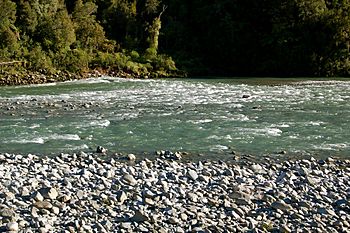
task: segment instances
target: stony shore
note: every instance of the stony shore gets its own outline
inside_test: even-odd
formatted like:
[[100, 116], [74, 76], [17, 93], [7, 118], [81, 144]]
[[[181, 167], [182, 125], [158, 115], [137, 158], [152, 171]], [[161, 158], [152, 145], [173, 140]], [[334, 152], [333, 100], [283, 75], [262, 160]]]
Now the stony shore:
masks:
[[118, 72], [110, 71], [100, 71], [94, 70], [88, 73], [72, 73], [64, 71], [59, 71], [55, 73], [48, 73], [44, 71], [40, 72], [20, 71], [15, 73], [11, 72], [0, 72], [0, 86], [28, 85], [35, 84], [42, 84], [58, 82], [62, 82], [76, 80], [84, 79], [94, 77], [100, 77], [104, 75], [111, 76], [126, 78], [146, 78], [144, 77], [138, 76], [134, 74], [130, 74], [122, 71]]
[[108, 76], [124, 78], [131, 78], [144, 79], [153, 78], [176, 77], [186, 77], [186, 74], [180, 71], [176, 73], [166, 74], [165, 73], [162, 75], [156, 72], [152, 73], [142, 74], [135, 73], [122, 71], [106, 70], [92, 70], [88, 72], [84, 73], [73, 73], [65, 71], [58, 71], [54, 73], [49, 73], [45, 71], [35, 71], [21, 70], [13, 72], [1, 71], [0, 69], [0, 86], [28, 85], [35, 84], [43, 84], [57, 82], [62, 82], [90, 78], [95, 77]]
[[135, 162], [133, 154], [128, 156], [130, 161], [124, 162], [116, 158], [102, 159], [99, 154], [87, 154], [82, 152], [78, 154], [62, 154], [53, 158], [26, 155], [0, 154], [0, 231], [23, 232], [267, 232], [350, 232], [350, 161], [329, 159], [325, 160], [307, 160], [287, 161], [273, 164], [265, 162], [257, 163], [246, 161], [231, 163], [218, 161], [180, 162], [177, 157], [159, 158], [152, 161], [147, 159]]

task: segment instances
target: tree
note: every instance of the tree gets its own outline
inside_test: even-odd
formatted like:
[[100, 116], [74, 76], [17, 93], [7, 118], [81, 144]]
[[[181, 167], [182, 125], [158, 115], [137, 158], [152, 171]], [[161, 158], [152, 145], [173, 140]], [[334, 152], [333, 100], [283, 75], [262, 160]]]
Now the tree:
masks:
[[96, 50], [100, 49], [104, 42], [106, 41], [105, 34], [103, 27], [96, 21], [95, 13], [97, 12], [97, 5], [91, 2], [82, 3], [82, 0], [77, 0], [75, 4], [74, 10], [72, 16], [73, 21], [76, 34], [77, 42], [78, 46], [85, 49]]
[[57, 9], [53, 8], [57, 11], [50, 11], [52, 10], [47, 11], [43, 14], [40, 17], [39, 23], [36, 29], [36, 41], [40, 42], [45, 50], [49, 51], [57, 52], [61, 50], [67, 49], [76, 41], [74, 26], [68, 13], [66, 9], [62, 5], [58, 5]]
[[16, 15], [16, 4], [13, 2], [9, 0], [2, 0], [0, 3], [0, 49], [2, 54], [0, 56], [7, 56], [5, 55], [11, 56], [15, 54], [19, 47], [19, 43], [18, 42], [20, 38], [19, 33], [15, 25]]
[[147, 50], [148, 56], [156, 56], [158, 51], [159, 36], [161, 27], [161, 17], [165, 10], [166, 10], [166, 6], [163, 6], [163, 10], [159, 14], [157, 17], [155, 17], [152, 23], [148, 28], [148, 30], [149, 36], [147, 40], [148, 40], [149, 46]]

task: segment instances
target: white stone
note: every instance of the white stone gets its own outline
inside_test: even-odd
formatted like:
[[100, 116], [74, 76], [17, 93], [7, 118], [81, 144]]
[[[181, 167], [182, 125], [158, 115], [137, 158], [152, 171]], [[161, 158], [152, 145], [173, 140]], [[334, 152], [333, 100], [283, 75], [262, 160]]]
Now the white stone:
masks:
[[127, 157], [127, 159], [131, 161], [135, 161], [136, 160], [136, 156], [133, 154], [128, 154]]
[[129, 174], [127, 174], [123, 176], [122, 179], [123, 181], [130, 185], [132, 185], [132, 186], [137, 184], [137, 180], [131, 175]]
[[189, 169], [187, 173], [188, 177], [193, 180], [195, 181], [198, 177], [198, 176], [197, 172], [191, 169]]
[[17, 232], [19, 230], [19, 226], [17, 222], [8, 222], [6, 226], [9, 231]]

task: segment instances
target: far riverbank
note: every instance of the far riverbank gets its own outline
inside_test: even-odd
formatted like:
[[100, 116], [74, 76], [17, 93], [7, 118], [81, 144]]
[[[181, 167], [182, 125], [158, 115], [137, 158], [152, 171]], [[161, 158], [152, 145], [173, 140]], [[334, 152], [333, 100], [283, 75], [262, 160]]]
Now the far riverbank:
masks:
[[13, 70], [0, 70], [0, 86], [28, 85], [33, 84], [44, 84], [49, 83], [70, 81], [105, 76], [110, 76], [122, 78], [129, 78], [144, 79], [155, 78], [178, 77], [176, 78], [186, 77], [186, 74], [179, 71], [170, 73], [162, 72], [164, 73], [153, 72], [155, 73], [141, 73], [129, 72], [118, 70], [93, 70], [86, 72], [80, 72], [74, 73], [66, 71], [62, 71], [50, 72], [43, 70], [39, 71], [35, 71], [23, 70], [21, 68], [15, 71]]

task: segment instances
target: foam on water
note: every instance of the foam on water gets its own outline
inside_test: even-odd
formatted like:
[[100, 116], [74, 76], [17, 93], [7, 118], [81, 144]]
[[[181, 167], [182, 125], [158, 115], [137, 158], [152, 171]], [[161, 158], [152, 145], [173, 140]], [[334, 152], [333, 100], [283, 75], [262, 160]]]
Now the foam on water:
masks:
[[7, 141], [4, 142], [6, 143], [27, 144], [44, 144], [45, 142], [45, 140], [43, 138], [39, 137], [38, 138], [22, 139], [23, 138]]
[[40, 128], [40, 124], [33, 124], [28, 127], [29, 128], [31, 129]]
[[202, 124], [209, 123], [213, 121], [212, 119], [202, 119], [200, 120], [192, 120], [186, 121], [193, 124]]
[[15, 86], [12, 88], [17, 89], [29, 88], [42, 87], [50, 87], [55, 86], [58, 84], [54, 82], [53, 83], [49, 83], [37, 84], [32, 84], [20, 86]]
[[283, 131], [277, 128], [271, 128], [267, 127], [263, 128], [239, 128], [241, 127], [237, 128], [237, 129], [239, 133], [244, 135], [253, 137], [256, 136], [267, 136], [280, 137], [283, 132]]
[[110, 121], [108, 120], [95, 120], [97, 121], [92, 121], [88, 124], [91, 126], [104, 127], [108, 127], [110, 125]]
[[308, 121], [310, 122], [305, 122], [304, 125], [307, 126], [320, 126], [324, 124], [325, 124], [325, 122], [319, 121]]
[[215, 152], [228, 150], [229, 148], [228, 146], [222, 145], [215, 145], [211, 147], [210, 150], [210, 151]]
[[80, 136], [76, 134], [53, 134], [44, 138], [46, 140], [62, 140], [73, 141], [77, 141], [81, 140]]
[[232, 140], [232, 136], [230, 135], [225, 135], [221, 136], [215, 135], [210, 135], [212, 136], [208, 136], [207, 139], [212, 140], [210, 139], [219, 140], [226, 140], [230, 141]]
[[[290, 151], [308, 151], [317, 153], [330, 148], [350, 154], [349, 146], [346, 141], [350, 136], [346, 128], [349, 128], [350, 97], [349, 92], [350, 82], [333, 81], [299, 82], [280, 83], [283, 85], [267, 85], [243, 84], [238, 80], [133, 80], [105, 77], [101, 79], [92, 79], [61, 83], [45, 87], [38, 86], [20, 87], [7, 87], [0, 90], [0, 108], [5, 111], [0, 112], [0, 140], [18, 144], [18, 150], [36, 149], [31, 143], [45, 144], [45, 148], [51, 147], [57, 151], [60, 147], [63, 151], [66, 144], [71, 150], [85, 144], [93, 148], [97, 145], [109, 146], [110, 151], [121, 150], [151, 151], [170, 148], [177, 151], [184, 147], [187, 151], [216, 152], [224, 151], [231, 147], [250, 153], [257, 153], [261, 151], [272, 153], [282, 149]], [[6, 113], [6, 103], [29, 102], [11, 112], [17, 116], [12, 116]], [[17, 137], [23, 139], [21, 143], [15, 141]], [[2, 146], [1, 150], [11, 149]], [[242, 97], [250, 94], [249, 98]]]
[[344, 143], [332, 144], [334, 143], [324, 143], [320, 145], [313, 145], [314, 150], [315, 149], [322, 150], [328, 150], [335, 151], [347, 149], [350, 147], [350, 144]]
[[89, 146], [85, 144], [79, 145], [74, 145], [66, 144], [65, 147], [66, 148], [72, 151], [83, 151], [89, 149]]
[[236, 114], [238, 115], [234, 115], [229, 118], [229, 120], [236, 121], [250, 121], [249, 117], [243, 114]]

